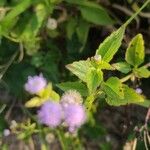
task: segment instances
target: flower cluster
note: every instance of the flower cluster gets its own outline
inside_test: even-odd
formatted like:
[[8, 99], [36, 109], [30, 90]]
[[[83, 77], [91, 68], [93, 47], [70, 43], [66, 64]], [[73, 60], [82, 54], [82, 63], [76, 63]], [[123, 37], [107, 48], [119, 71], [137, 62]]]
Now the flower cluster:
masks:
[[[63, 122], [68, 126], [70, 132], [75, 132], [77, 128], [79, 128], [86, 120], [86, 114], [84, 106], [81, 103], [82, 98], [81, 98], [80, 94], [76, 91], [68, 91], [63, 95], [61, 101], [60, 99], [60, 103], [49, 100], [42, 105], [40, 110], [38, 112], [38, 118], [40, 122], [50, 127], [55, 127], [59, 125]], [[68, 104], [67, 102], [68, 99]], [[69, 96], [68, 94], [69, 92]]]
[[[67, 90], [63, 95], [60, 100], [60, 102], [57, 102], [50, 98], [43, 104], [38, 112], [38, 118], [39, 122], [48, 126], [52, 128], [54, 128], [58, 126], [62, 123], [66, 125], [68, 128], [70, 132], [75, 132], [81, 125], [85, 123], [86, 119], [86, 112], [84, 106], [82, 105], [83, 101], [82, 97], [81, 97], [80, 93], [75, 90]], [[28, 77], [28, 80], [26, 84], [25, 85], [25, 90], [30, 93], [32, 94], [36, 94], [42, 90], [46, 87], [47, 83], [45, 79], [41, 73], [39, 76]]]

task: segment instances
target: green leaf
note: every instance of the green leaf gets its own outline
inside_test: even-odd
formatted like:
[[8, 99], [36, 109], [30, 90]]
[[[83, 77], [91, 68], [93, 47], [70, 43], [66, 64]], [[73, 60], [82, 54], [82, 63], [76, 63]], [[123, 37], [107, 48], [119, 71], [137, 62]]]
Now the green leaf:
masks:
[[71, 39], [76, 29], [77, 24], [77, 20], [74, 18], [70, 18], [68, 22], [67, 21], [66, 30], [68, 39], [72, 40]]
[[119, 62], [111, 65], [117, 70], [121, 72], [126, 74], [130, 72], [131, 71], [131, 67], [128, 63], [124, 62]]
[[150, 76], [150, 72], [144, 65], [143, 67], [137, 68], [135, 71], [135, 75], [139, 78], [149, 78]]
[[76, 32], [80, 42], [81, 42], [83, 46], [82, 48], [82, 50], [85, 45], [87, 40], [90, 27], [90, 24], [85, 21], [81, 19], [80, 18], [78, 25], [76, 29]]
[[31, 0], [22, 0], [19, 4], [12, 8], [12, 10], [7, 13], [7, 14], [1, 22], [2, 28], [4, 34], [15, 25], [16, 21], [16, 17], [23, 12], [29, 7], [30, 7], [30, 5], [34, 2]]
[[92, 23], [100, 25], [109, 25], [114, 23], [114, 22], [109, 16], [107, 12], [104, 8], [99, 5], [95, 3], [90, 1], [80, 0], [64, 0], [67, 1], [69, 3], [77, 5], [81, 12], [83, 18]]
[[144, 100], [144, 102], [135, 103], [138, 105], [148, 108], [150, 107], [150, 100]]
[[113, 70], [113, 67], [108, 63], [102, 60], [99, 62], [98, 63], [98, 68], [103, 69], [109, 70]]
[[103, 84], [103, 89], [107, 96], [111, 97], [113, 99], [123, 99], [124, 97], [123, 86], [120, 80], [116, 77], [112, 77], [110, 78], [104, 83]]
[[112, 21], [112, 20], [109, 16], [106, 10], [98, 5], [95, 4], [94, 6], [93, 2], [91, 6], [89, 2], [88, 5], [89, 6], [79, 6], [79, 8], [81, 12], [83, 18], [88, 21], [95, 24], [100, 25], [109, 25], [114, 23], [114, 21]]
[[134, 89], [127, 87], [129, 86], [124, 85], [123, 88], [124, 94], [124, 98], [122, 99], [117, 98], [119, 99], [114, 99], [114, 98], [110, 96], [112, 95], [107, 95], [106, 102], [110, 105], [117, 106], [129, 104], [134, 103], [144, 102], [144, 98], [140, 95], [137, 93], [136, 93]]
[[124, 34], [125, 30], [125, 26], [120, 27], [117, 31], [114, 32], [109, 36], [101, 43], [99, 47], [96, 51], [96, 55], [101, 55], [102, 59], [103, 60], [107, 62], [109, 62], [113, 57], [118, 50], [121, 44]]
[[80, 79], [85, 82], [86, 82], [87, 79], [86, 76], [87, 73], [90, 68], [91, 66], [92, 68], [91, 62], [88, 60], [84, 61], [73, 62], [73, 63], [66, 66], [66, 68], [72, 72], [74, 74]]
[[83, 96], [87, 96], [88, 94], [88, 89], [87, 88], [83, 83], [79, 82], [66, 82], [58, 84], [57, 83], [57, 87], [64, 91], [67, 91], [72, 89], [77, 91]]
[[129, 44], [129, 45], [126, 52], [125, 60], [130, 64], [134, 66], [139, 66], [142, 62], [143, 64], [145, 54], [144, 49], [144, 42], [142, 34], [139, 34], [137, 35], [133, 38]]
[[103, 72], [102, 71], [98, 69], [96, 70], [95, 68], [91, 68], [89, 71], [89, 73], [88, 71], [86, 77], [88, 78], [86, 79], [88, 90], [89, 88], [89, 92], [90, 94], [94, 92], [95, 90], [96, 92], [97, 87], [101, 85], [100, 84], [103, 80]]

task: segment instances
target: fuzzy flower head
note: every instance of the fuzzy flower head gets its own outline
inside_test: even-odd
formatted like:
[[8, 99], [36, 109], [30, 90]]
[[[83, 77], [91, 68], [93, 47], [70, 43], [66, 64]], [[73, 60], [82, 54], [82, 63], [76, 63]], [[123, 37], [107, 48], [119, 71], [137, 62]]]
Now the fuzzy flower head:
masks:
[[64, 118], [65, 122], [69, 128], [69, 131], [72, 132], [77, 131], [75, 130], [81, 126], [81, 125], [85, 123], [86, 119], [86, 114], [84, 106], [75, 104], [69, 104], [68, 107], [64, 108]]
[[61, 99], [61, 101], [60, 101], [63, 107], [66, 107], [70, 104], [82, 104], [83, 100], [80, 94], [80, 93], [75, 90], [70, 90], [66, 92], [65, 92]]
[[60, 104], [55, 102], [49, 101], [48, 101], [44, 103], [41, 108], [38, 112], [38, 116], [39, 122], [53, 128], [59, 125], [60, 125], [60, 124], [62, 120], [62, 108]]
[[143, 93], [141, 92], [143, 92], [141, 88], [136, 88], [136, 91], [135, 89], [136, 93], [141, 94]]
[[41, 73], [38, 77], [37, 75], [32, 77], [30, 76], [29, 75], [28, 80], [26, 84], [25, 85], [25, 90], [31, 94], [35, 94], [39, 92], [43, 89], [44, 89], [47, 83], [45, 78], [44, 78], [42, 74]]

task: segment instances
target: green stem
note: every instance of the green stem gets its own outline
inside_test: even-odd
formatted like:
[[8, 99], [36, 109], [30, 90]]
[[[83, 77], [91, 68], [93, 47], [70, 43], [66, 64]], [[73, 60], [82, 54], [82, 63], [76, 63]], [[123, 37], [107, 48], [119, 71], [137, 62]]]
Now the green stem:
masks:
[[125, 82], [131, 78], [133, 74], [132, 73], [126, 76], [119, 80], [123, 83], [124, 82]]
[[33, 121], [35, 121], [38, 127], [40, 140], [41, 144], [41, 150], [50, 150], [47, 145], [44, 139], [43, 135], [43, 131], [41, 126], [38, 122], [36, 118], [25, 108], [21, 105], [21, 107], [24, 113], [28, 115]]
[[126, 22], [124, 25], [125, 27], [138, 15], [147, 5], [150, 1], [150, 0], [147, 0], [142, 6], [139, 10], [138, 8], [138, 11], [133, 14]]
[[61, 131], [58, 129], [57, 128], [56, 132], [60, 142], [62, 150], [66, 150], [66, 147], [63, 141], [63, 139]]

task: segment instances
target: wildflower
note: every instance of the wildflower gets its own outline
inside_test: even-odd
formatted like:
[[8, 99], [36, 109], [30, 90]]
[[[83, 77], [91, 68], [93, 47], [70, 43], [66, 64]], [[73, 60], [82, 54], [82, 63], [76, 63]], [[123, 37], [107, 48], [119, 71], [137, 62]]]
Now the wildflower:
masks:
[[53, 30], [57, 28], [57, 23], [56, 19], [53, 18], [49, 18], [47, 24], [47, 28]]
[[6, 137], [10, 135], [10, 130], [8, 129], [4, 129], [3, 133], [5, 137]]
[[64, 118], [65, 122], [69, 128], [69, 131], [73, 133], [78, 128], [86, 121], [86, 115], [85, 108], [81, 105], [74, 104], [70, 104], [65, 108], [64, 109]]
[[32, 94], [36, 94], [37, 93], [43, 89], [45, 88], [43, 87], [45, 87], [47, 83], [45, 78], [44, 78], [42, 74], [38, 75], [40, 76], [32, 76], [34, 77], [29, 76], [28, 79], [27, 83], [25, 85], [25, 90], [30, 93]]
[[41, 108], [38, 112], [38, 118], [40, 122], [48, 126], [53, 128], [54, 127], [58, 126], [61, 123], [62, 119], [62, 108], [60, 104], [55, 102], [49, 101], [48, 101], [44, 103]]
[[136, 88], [135, 92], [136, 90], [136, 93], [141, 94], [143, 92], [141, 88]]
[[61, 99], [61, 103], [63, 107], [66, 107], [70, 104], [82, 104], [83, 100], [80, 94], [80, 93], [75, 90], [70, 90], [66, 92], [65, 92]]

